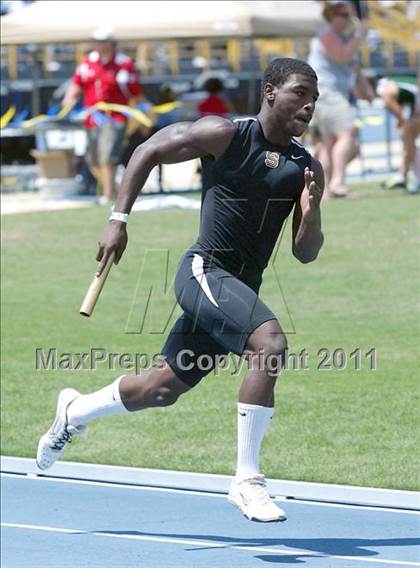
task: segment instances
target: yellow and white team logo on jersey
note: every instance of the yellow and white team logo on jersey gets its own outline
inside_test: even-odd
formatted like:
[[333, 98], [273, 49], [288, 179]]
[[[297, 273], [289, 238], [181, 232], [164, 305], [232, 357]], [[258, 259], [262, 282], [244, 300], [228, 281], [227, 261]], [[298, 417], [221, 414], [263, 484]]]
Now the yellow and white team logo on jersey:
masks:
[[275, 152], [266, 151], [265, 165], [270, 168], [277, 168], [279, 164], [279, 154]]

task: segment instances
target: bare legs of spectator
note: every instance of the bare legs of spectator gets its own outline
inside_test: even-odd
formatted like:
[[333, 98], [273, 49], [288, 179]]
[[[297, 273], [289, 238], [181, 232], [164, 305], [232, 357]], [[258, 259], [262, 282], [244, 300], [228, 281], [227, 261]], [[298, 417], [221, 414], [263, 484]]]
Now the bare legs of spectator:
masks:
[[110, 202], [113, 198], [115, 183], [116, 165], [112, 163], [106, 163], [101, 166], [102, 175], [103, 191], [104, 198], [105, 196]]
[[[403, 153], [401, 167], [400, 169], [401, 179], [406, 180], [410, 166], [415, 165], [416, 145], [416, 138], [419, 134], [420, 130], [420, 116], [414, 116], [404, 122], [401, 128], [401, 136], [403, 148]], [[417, 179], [418, 177], [418, 172], [415, 172]]]
[[332, 133], [324, 137], [323, 140], [316, 145], [316, 157], [320, 160], [323, 167], [325, 179], [325, 189], [324, 195], [328, 194], [328, 190], [331, 179], [332, 166], [331, 159], [331, 155], [333, 146], [335, 142], [335, 137]]
[[347, 164], [355, 158], [359, 154], [359, 149], [356, 138], [357, 134], [357, 129], [349, 129], [336, 134], [329, 134], [323, 137], [323, 142], [320, 150], [319, 157], [324, 169], [326, 184], [326, 197], [344, 197], [348, 195], [348, 189], [345, 182], [345, 175]]
[[332, 148], [331, 155], [332, 169], [331, 174], [331, 178], [328, 189], [331, 194], [338, 196], [344, 196], [348, 194], [348, 189], [345, 182], [345, 173], [347, 165], [351, 160], [357, 150], [356, 135], [357, 132], [355, 128], [343, 131], [337, 135], [337, 139]]
[[106, 198], [104, 199], [110, 202], [113, 198], [115, 182], [116, 169], [116, 165], [112, 163], [107, 163], [99, 166], [92, 166], [91, 170], [97, 181], [100, 186], [101, 191], [97, 194], [102, 193], [101, 197]]
[[92, 173], [96, 179], [98, 183], [102, 185], [101, 172], [101, 170], [99, 166], [90, 166], [90, 169]]
[[414, 171], [416, 180], [417, 187], [417, 191], [420, 191], [420, 148], [416, 148], [415, 151]]

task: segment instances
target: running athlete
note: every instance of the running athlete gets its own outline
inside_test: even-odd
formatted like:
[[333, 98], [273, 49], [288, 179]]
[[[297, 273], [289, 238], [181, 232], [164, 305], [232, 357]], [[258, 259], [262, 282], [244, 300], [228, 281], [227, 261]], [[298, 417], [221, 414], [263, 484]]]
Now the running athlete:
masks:
[[37, 458], [38, 468], [47, 469], [60, 457], [67, 443], [94, 418], [172, 404], [210, 372], [206, 360], [206, 371], [199, 367], [200, 354], [214, 357], [231, 352], [248, 357], [249, 369], [240, 388], [238, 407], [238, 445], [237, 470], [229, 491], [229, 501], [236, 505], [248, 519], [259, 521], [282, 521], [286, 515], [269, 497], [259, 465], [260, 446], [274, 412], [274, 385], [287, 348], [286, 338], [275, 315], [258, 297], [262, 276], [285, 220], [293, 209], [293, 255], [304, 264], [315, 260], [323, 243], [321, 228], [320, 206], [324, 183], [322, 167], [293, 137], [302, 135], [310, 122], [318, 95], [316, 74], [307, 63], [285, 57], [274, 60], [264, 72], [261, 109], [257, 117], [230, 121], [220, 117], [205, 117], [193, 123], [180, 123], [164, 128], [135, 150], [126, 170], [113, 213], [100, 241], [98, 274], [102, 271], [111, 253], [115, 251], [118, 263], [127, 245], [126, 221], [138, 194], [154, 166], [201, 158], [203, 163], [203, 187], [200, 230], [198, 240], [183, 256], [178, 267], [175, 283], [176, 297], [184, 312], [174, 325], [162, 350], [163, 364], [142, 375], [123, 375], [99, 391], [83, 395], [73, 389], [65, 389], [59, 394], [55, 422], [39, 442]]

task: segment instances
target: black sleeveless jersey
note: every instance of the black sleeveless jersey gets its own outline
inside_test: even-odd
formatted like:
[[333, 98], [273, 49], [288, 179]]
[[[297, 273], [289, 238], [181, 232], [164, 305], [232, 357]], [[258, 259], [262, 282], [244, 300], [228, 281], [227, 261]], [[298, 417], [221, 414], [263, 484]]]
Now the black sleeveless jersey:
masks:
[[261, 282], [262, 273], [267, 265], [284, 222], [304, 188], [304, 170], [306, 166], [311, 167], [311, 156], [300, 144], [293, 140], [289, 146], [283, 147], [273, 145], [265, 139], [260, 123], [256, 118], [234, 119], [235, 132], [231, 143], [223, 155], [216, 160], [209, 157], [202, 159], [203, 171], [203, 189], [199, 238], [197, 244], [200, 249], [210, 254], [223, 268], [246, 281]]

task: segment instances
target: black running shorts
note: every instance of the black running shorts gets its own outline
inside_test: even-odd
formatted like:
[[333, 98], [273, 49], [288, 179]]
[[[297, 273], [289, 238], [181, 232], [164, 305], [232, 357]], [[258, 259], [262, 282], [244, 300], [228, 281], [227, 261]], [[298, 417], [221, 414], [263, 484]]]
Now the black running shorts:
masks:
[[177, 299], [184, 312], [174, 325], [163, 348], [162, 353], [178, 378], [188, 385], [194, 386], [215, 367], [215, 355], [219, 356], [232, 352], [238, 355], [243, 353], [248, 337], [253, 331], [263, 323], [276, 318], [272, 311], [257, 296], [259, 284], [251, 286], [225, 270], [215, 258], [210, 256], [194, 245], [184, 255], [180, 261], [175, 280], [175, 291]]

